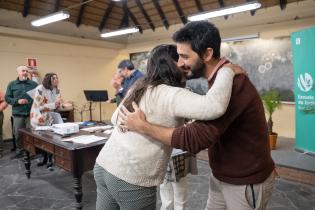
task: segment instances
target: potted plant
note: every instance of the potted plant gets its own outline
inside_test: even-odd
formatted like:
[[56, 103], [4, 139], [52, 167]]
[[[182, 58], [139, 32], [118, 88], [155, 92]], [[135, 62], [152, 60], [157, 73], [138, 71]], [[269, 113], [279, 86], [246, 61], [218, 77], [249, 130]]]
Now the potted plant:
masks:
[[262, 98], [265, 110], [265, 111], [268, 115], [268, 119], [267, 123], [268, 125], [269, 137], [270, 149], [272, 149], [272, 150], [276, 148], [277, 137], [278, 135], [277, 133], [273, 131], [273, 123], [272, 116], [276, 109], [280, 107], [281, 103], [280, 102], [280, 96], [278, 92], [274, 90], [270, 90], [263, 94]]

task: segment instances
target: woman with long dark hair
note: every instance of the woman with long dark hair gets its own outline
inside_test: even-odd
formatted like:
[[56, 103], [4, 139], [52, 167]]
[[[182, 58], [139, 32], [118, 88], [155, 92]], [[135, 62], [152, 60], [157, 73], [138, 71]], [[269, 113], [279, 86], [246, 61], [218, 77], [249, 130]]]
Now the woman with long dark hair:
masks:
[[[39, 126], [49, 126], [53, 124], [53, 118], [50, 114], [61, 106], [61, 102], [60, 91], [58, 88], [59, 83], [59, 79], [56, 73], [47, 73], [44, 77], [42, 84], [36, 87], [35, 94], [30, 114], [30, 119], [31, 125], [34, 129]], [[47, 167], [51, 170], [52, 162], [52, 155], [47, 153], [43, 151], [43, 160], [36, 165], [41, 166], [47, 163]]]
[[[156, 187], [162, 183], [165, 175], [167, 165], [173, 148], [155, 141], [149, 137], [135, 132], [121, 132], [116, 125], [111, 136], [97, 157], [94, 169], [94, 175], [97, 186], [97, 195], [96, 210], [118, 209], [131, 210], [138, 210], [143, 209], [148, 210], [156, 208]], [[146, 74], [129, 91], [122, 104], [130, 110], [132, 110], [132, 102], [135, 101], [145, 113], [148, 121], [152, 123], [169, 127], [175, 127], [184, 123], [184, 118], [204, 120], [208, 120], [217, 118], [224, 114], [228, 105], [232, 87], [233, 78], [235, 73], [231, 68], [224, 67], [219, 71], [216, 81], [206, 95], [200, 95], [193, 93], [188, 90], [183, 88], [183, 74], [177, 67], [178, 54], [174, 45], [161, 45], [156, 47], [152, 50], [148, 61]], [[117, 116], [120, 105], [113, 114], [112, 119], [112, 124], [120, 124], [117, 121]]]

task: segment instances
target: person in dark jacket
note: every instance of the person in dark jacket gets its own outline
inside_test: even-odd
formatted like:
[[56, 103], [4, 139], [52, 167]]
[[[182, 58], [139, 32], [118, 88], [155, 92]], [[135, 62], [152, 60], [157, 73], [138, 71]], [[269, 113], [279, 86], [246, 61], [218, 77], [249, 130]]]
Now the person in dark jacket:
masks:
[[13, 126], [13, 131], [15, 136], [16, 142], [16, 154], [11, 158], [18, 158], [22, 157], [22, 140], [19, 131], [20, 128], [30, 128], [30, 121], [29, 117], [32, 104], [33, 100], [27, 92], [37, 87], [37, 83], [33, 81], [28, 78], [28, 74], [29, 68], [24, 66], [17, 67], [18, 78], [12, 81], [8, 84], [6, 92], [5, 99], [8, 104], [12, 106]]
[[119, 64], [117, 68], [120, 75], [124, 78], [122, 82], [121, 87], [118, 91], [116, 95], [117, 96], [121, 98], [119, 99], [123, 99], [130, 88], [139, 78], [143, 77], [143, 73], [136, 69], [134, 67], [133, 63], [129, 60], [122, 60]]
[[[163, 143], [195, 154], [204, 149], [208, 149], [209, 163], [212, 170], [208, 199], [206, 210], [215, 209], [240, 210], [265, 209], [271, 197], [275, 178], [274, 163], [271, 157], [268, 141], [268, 131], [263, 106], [259, 94], [247, 76], [241, 75], [234, 78], [231, 98], [226, 113], [220, 118], [209, 121], [196, 121], [188, 125], [175, 128], [168, 128], [154, 125], [147, 122], [143, 113], [134, 103], [134, 114], [122, 107], [119, 121], [123, 124], [122, 129], [136, 131], [142, 134], [150, 136], [154, 139]], [[191, 78], [204, 77], [208, 79], [210, 89], [216, 77], [217, 72], [228, 60], [220, 57], [220, 47], [221, 41], [219, 30], [212, 24], [206, 21], [198, 21], [189, 23], [173, 35], [173, 39], [177, 44], [177, 51], [179, 55], [178, 66], [185, 71], [187, 76]]]
[[113, 87], [116, 89], [115, 97], [108, 100], [107, 103], [116, 103], [117, 107], [118, 107], [120, 103], [123, 99], [130, 88], [139, 78], [143, 77], [143, 73], [135, 68], [132, 62], [131, 61], [126, 59], [127, 60], [123, 60], [118, 64], [117, 68], [117, 72], [113, 77], [111, 82]]

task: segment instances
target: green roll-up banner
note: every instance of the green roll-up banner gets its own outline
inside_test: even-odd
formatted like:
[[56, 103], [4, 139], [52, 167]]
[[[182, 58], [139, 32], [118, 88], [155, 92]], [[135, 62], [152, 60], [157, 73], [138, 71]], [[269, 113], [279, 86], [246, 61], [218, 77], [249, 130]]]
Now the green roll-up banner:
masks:
[[315, 27], [311, 27], [303, 30], [292, 33], [291, 37], [293, 62], [294, 71], [295, 95], [296, 126], [296, 149], [301, 150], [305, 152], [310, 152], [315, 154], [315, 89], [314, 85], [315, 79]]

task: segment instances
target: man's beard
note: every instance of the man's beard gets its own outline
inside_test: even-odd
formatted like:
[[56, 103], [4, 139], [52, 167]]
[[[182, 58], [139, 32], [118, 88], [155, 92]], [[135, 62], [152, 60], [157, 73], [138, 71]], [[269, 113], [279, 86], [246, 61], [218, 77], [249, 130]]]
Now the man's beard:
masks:
[[202, 77], [206, 76], [205, 75], [205, 65], [201, 59], [199, 58], [196, 63], [196, 64], [191, 67], [191, 69], [190, 74], [186, 75], [186, 77], [189, 81], [189, 79], [194, 79]]

